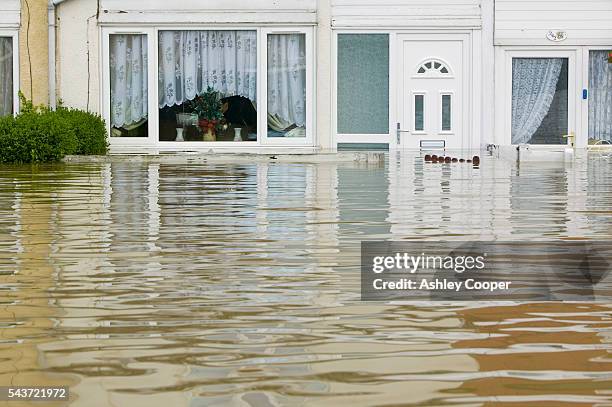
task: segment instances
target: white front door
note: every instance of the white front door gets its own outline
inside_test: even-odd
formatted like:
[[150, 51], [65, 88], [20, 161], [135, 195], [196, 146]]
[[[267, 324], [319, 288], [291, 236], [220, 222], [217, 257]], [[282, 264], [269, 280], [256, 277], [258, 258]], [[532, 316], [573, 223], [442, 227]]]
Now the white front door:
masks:
[[468, 42], [470, 37], [466, 34], [442, 34], [414, 35], [409, 34], [398, 36], [398, 54], [400, 59], [398, 107], [398, 135], [395, 141], [398, 148], [413, 149], [440, 149], [455, 150], [468, 148], [465, 126], [469, 110], [468, 83], [469, 55]]

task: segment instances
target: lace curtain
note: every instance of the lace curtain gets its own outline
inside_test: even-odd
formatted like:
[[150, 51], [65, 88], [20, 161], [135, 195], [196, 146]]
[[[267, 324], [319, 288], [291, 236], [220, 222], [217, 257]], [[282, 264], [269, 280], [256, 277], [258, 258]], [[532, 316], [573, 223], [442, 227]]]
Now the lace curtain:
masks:
[[589, 138], [597, 140], [604, 140], [612, 142], [612, 64], [608, 62], [608, 51], [591, 51], [589, 63], [589, 86], [590, 90], [589, 103]]
[[278, 121], [295, 125], [304, 128], [306, 120], [306, 50], [304, 34], [274, 34], [268, 36], [268, 114]]
[[113, 127], [119, 128], [136, 123], [148, 117], [147, 103], [148, 99], [147, 46], [147, 36], [140, 34], [112, 34], [110, 38], [110, 72], [111, 94], [111, 123]]
[[194, 99], [196, 95], [204, 93], [209, 86], [227, 96], [240, 95], [256, 102], [257, 82], [257, 31], [235, 31], [219, 30], [217, 31], [162, 31], [159, 35], [159, 107], [179, 105], [186, 101]]
[[512, 144], [521, 144], [528, 143], [537, 130], [548, 113], [554, 98], [557, 85], [561, 72], [563, 63], [563, 58], [513, 58], [512, 85]]
[[13, 109], [13, 41], [11, 37], [0, 37], [0, 116], [12, 115]]

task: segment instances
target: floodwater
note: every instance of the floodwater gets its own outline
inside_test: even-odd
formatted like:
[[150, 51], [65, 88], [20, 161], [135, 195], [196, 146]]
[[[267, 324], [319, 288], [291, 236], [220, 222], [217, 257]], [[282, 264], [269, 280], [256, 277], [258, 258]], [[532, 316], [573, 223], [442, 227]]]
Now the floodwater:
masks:
[[465, 165], [425, 165], [419, 157], [390, 155], [387, 164], [295, 164], [265, 163], [212, 165], [128, 164], [77, 164], [34, 167], [4, 166], [0, 170], [0, 385], [69, 385], [73, 406], [301, 406], [498, 405], [519, 406], [612, 405], [612, 306], [604, 303], [451, 304], [431, 303], [362, 303], [359, 299], [359, 249], [361, 240], [453, 240], [612, 239], [612, 155], [598, 154], [576, 163], [516, 163], [487, 157], [478, 169]]

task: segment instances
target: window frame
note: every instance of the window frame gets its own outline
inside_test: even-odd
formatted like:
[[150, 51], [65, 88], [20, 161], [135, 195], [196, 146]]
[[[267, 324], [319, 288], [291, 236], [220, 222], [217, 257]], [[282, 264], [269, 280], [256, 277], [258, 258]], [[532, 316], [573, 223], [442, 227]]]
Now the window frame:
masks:
[[[584, 132], [580, 131], [582, 115], [577, 103], [577, 94], [576, 90], [582, 83], [580, 70], [582, 65], [582, 58], [579, 47], [553, 47], [544, 46], [527, 48], [515, 47], [505, 47], [501, 50], [505, 56], [505, 63], [501, 64], [504, 69], [499, 71], [500, 75], [497, 79], [503, 87], [496, 97], [501, 109], [497, 109], [496, 115], [504, 115], [496, 117], [496, 126], [502, 126], [501, 135], [502, 139], [497, 141], [499, 145], [518, 146], [513, 144], [511, 131], [512, 127], [512, 68], [513, 58], [568, 58], [568, 134], [573, 132], [576, 136], [575, 142], [577, 148], [584, 147], [586, 139]], [[530, 144], [531, 149], [555, 149], [569, 145], [569, 138], [567, 144]]]
[[0, 28], [0, 37], [12, 38], [12, 59], [13, 57], [12, 66], [13, 94], [13, 116], [19, 115], [20, 109], [20, 102], [18, 97], [20, 86], [20, 75], [19, 56], [20, 58], [19, 49], [19, 34], [18, 30], [10, 29]]
[[[332, 96], [331, 105], [332, 147], [336, 148], [338, 144], [348, 143], [385, 144], [391, 145], [395, 137], [396, 125], [396, 115], [397, 101], [395, 95], [397, 82], [396, 75], [398, 59], [395, 53], [397, 30], [371, 29], [348, 29], [334, 29], [332, 32], [332, 50], [331, 63], [332, 69], [331, 92]], [[338, 71], [339, 67], [338, 60], [338, 36], [343, 34], [384, 34], [389, 36], [389, 114], [389, 133], [385, 134], [347, 134], [338, 132]]]
[[[157, 95], [156, 76], [151, 74], [151, 70], [156, 62], [154, 55], [152, 36], [154, 31], [150, 28], [138, 27], [106, 27], [102, 29], [102, 45], [101, 50], [102, 54], [101, 63], [102, 70], [101, 77], [102, 78], [101, 95], [102, 116], [106, 124], [109, 143], [112, 146], [149, 146], [154, 144], [157, 133], [154, 124], [156, 124], [158, 115], [156, 110], [152, 110], [153, 102], [157, 102]], [[147, 137], [121, 138], [123, 137], [111, 137], [111, 94], [110, 71], [110, 35], [122, 35], [120, 34], [147, 35], [147, 59], [148, 91], [147, 89], [148, 99], [147, 103], [148, 111], [148, 130]]]
[[[212, 24], [204, 24], [184, 26], [171, 24], [144, 25], [139, 24], [120, 26], [109, 24], [101, 27], [101, 45], [100, 50], [102, 82], [100, 96], [103, 117], [107, 123], [108, 139], [111, 147], [134, 147], [153, 148], [157, 150], [192, 150], [218, 148], [257, 148], [274, 146], [279, 147], [286, 146], [313, 147], [315, 143], [314, 137], [315, 131], [315, 71], [314, 32], [312, 26], [283, 26]], [[257, 100], [258, 136], [257, 141], [244, 141], [240, 142], [226, 141], [213, 142], [195, 141], [176, 142], [176, 141], [159, 141], [158, 65], [159, 59], [159, 31], [214, 31], [224, 30], [231, 31], [240, 30], [257, 32], [257, 68]], [[304, 33], [306, 37], [307, 80], [306, 97], [307, 121], [305, 138], [282, 140], [275, 138], [271, 140], [263, 140], [267, 135], [267, 33], [275, 34], [292, 33]], [[149, 132], [147, 138], [110, 138], [110, 82], [109, 39], [111, 34], [148, 34], [148, 84]]]
[[594, 146], [588, 146], [589, 130], [589, 107], [591, 98], [590, 79], [590, 73], [589, 64], [591, 51], [612, 51], [612, 43], [608, 46], [588, 46], [582, 47], [582, 58], [583, 62], [582, 77], [582, 81], [583, 85], [582, 89], [586, 89], [588, 92], [586, 101], [581, 98], [581, 111], [583, 119], [581, 129], [581, 133], [585, 135], [585, 143], [588, 148], [606, 149], [607, 150], [612, 149], [612, 144], [608, 145], [603, 144]]
[[[348, 139], [355, 139], [368, 140], [360, 142], [375, 143], [380, 142], [382, 138], [384, 143], [389, 143], [388, 139], [393, 131], [392, 109], [391, 105], [392, 101], [391, 95], [393, 90], [391, 73], [392, 67], [393, 56], [391, 51], [392, 47], [392, 34], [388, 31], [364, 31], [342, 30], [340, 31], [334, 31], [333, 45], [333, 63], [334, 65], [332, 86], [333, 98], [333, 104], [332, 109], [334, 113], [333, 118], [333, 131], [335, 138]], [[339, 37], [342, 35], [387, 35], [388, 39], [388, 56], [389, 68], [387, 73], [389, 86], [388, 93], [388, 133], [345, 133], [339, 132], [338, 125], [338, 75], [340, 67], [339, 60]], [[346, 141], [338, 141], [341, 143]]]
[[[315, 122], [315, 111], [316, 105], [314, 100], [315, 94], [315, 79], [314, 64], [315, 58], [313, 36], [313, 27], [306, 27], [277, 26], [279, 27], [267, 27], [259, 29], [258, 38], [258, 130], [258, 144], [264, 146], [314, 146]], [[268, 69], [268, 36], [278, 34], [304, 34], [305, 38], [306, 54], [306, 99], [305, 103], [306, 113], [306, 137], [302, 138], [292, 138], [282, 137], [274, 138], [268, 137], [267, 115], [268, 103], [268, 85], [267, 81]]]

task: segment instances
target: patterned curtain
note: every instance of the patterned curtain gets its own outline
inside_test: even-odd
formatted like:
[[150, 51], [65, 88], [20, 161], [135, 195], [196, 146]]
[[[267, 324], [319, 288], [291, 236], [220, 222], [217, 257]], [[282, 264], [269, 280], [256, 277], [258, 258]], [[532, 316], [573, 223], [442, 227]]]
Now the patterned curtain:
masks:
[[607, 141], [612, 143], [612, 64], [608, 62], [608, 51], [591, 51], [589, 63], [589, 83], [590, 93], [588, 105], [589, 105], [589, 138]]
[[305, 126], [306, 118], [306, 50], [304, 34], [273, 34], [268, 36], [268, 115], [274, 117], [280, 121], [301, 127]]
[[11, 37], [0, 37], [0, 116], [5, 116], [13, 113], [13, 41]]
[[563, 58], [513, 58], [512, 85], [512, 144], [521, 144], [528, 143], [537, 130], [548, 113], [554, 98], [557, 85], [563, 65]]
[[217, 30], [215, 31], [160, 31], [159, 39], [159, 107], [179, 105], [205, 92], [209, 86], [227, 96], [240, 95], [256, 102], [257, 82], [257, 31], [241, 31]]
[[118, 128], [136, 123], [149, 116], [147, 103], [148, 99], [147, 46], [147, 36], [142, 34], [112, 34], [110, 38], [110, 71], [111, 93], [111, 125]]

